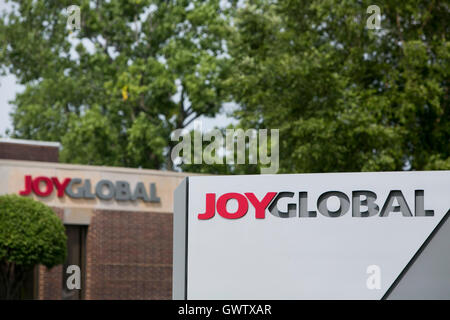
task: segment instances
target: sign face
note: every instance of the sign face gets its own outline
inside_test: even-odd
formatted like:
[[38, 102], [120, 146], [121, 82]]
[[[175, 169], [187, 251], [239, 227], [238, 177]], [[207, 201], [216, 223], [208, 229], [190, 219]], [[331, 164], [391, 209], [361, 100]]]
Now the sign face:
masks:
[[[174, 299], [377, 299], [402, 296], [405, 281], [414, 277], [422, 278], [420, 287], [409, 291], [422, 291], [438, 297], [450, 298], [450, 258], [450, 234], [445, 238], [434, 236], [446, 221], [450, 211], [450, 171], [427, 172], [387, 172], [236, 176], [190, 177], [175, 191], [174, 242]], [[422, 271], [424, 263], [430, 263], [423, 257], [439, 247], [443, 240], [448, 249], [438, 253], [439, 258], [432, 259], [434, 271]], [[435, 277], [424, 284], [426, 277]], [[445, 270], [438, 274], [431, 274], [437, 270]]]

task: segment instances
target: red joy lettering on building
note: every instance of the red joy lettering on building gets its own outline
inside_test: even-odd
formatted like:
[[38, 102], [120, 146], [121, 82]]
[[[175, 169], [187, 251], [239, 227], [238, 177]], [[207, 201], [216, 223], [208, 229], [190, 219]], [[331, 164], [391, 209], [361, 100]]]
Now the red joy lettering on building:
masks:
[[41, 197], [46, 197], [50, 196], [56, 187], [58, 197], [63, 197], [67, 186], [70, 183], [71, 179], [69, 178], [64, 179], [62, 182], [56, 177], [49, 178], [44, 176], [39, 176], [33, 179], [31, 175], [27, 175], [25, 178], [25, 185], [24, 189], [18, 193], [21, 195], [28, 195], [33, 192], [37, 195]]

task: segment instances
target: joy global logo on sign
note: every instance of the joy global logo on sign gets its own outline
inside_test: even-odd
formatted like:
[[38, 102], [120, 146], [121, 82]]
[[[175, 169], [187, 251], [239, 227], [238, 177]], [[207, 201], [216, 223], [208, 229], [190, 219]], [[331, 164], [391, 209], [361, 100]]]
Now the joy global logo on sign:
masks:
[[[332, 218], [340, 217], [346, 214], [350, 208], [350, 198], [344, 192], [336, 191], [328, 191], [321, 194], [316, 201], [318, 209], [310, 211], [308, 207], [308, 193], [305, 191], [298, 192], [298, 202], [289, 202], [287, 205], [287, 210], [280, 210], [277, 203], [283, 198], [292, 199], [296, 193], [293, 192], [284, 191], [280, 192], [269, 192], [259, 200], [253, 192], [247, 192], [243, 194], [234, 192], [226, 193], [217, 198], [216, 202], [216, 193], [206, 193], [206, 212], [198, 214], [198, 219], [205, 220], [213, 218], [217, 210], [218, 214], [225, 219], [239, 219], [246, 215], [250, 204], [255, 209], [255, 219], [265, 219], [266, 208], [274, 217], [285, 218], [291, 218], [295, 217], [304, 218], [310, 218], [317, 217], [317, 211], [324, 216]], [[379, 206], [376, 202], [377, 196], [375, 192], [366, 190], [352, 191], [352, 200], [351, 211], [353, 217], [371, 217], [379, 214], [380, 217], [386, 217], [392, 214], [398, 213], [405, 217], [411, 217], [413, 214], [401, 190], [391, 190], [381, 210]], [[424, 205], [424, 190], [415, 190], [414, 216], [419, 217], [435, 215], [433, 210], [425, 210]], [[330, 211], [328, 203], [333, 198], [338, 201], [339, 205], [336, 209]], [[237, 208], [234, 212], [230, 212], [227, 207], [229, 201], [237, 201]]]

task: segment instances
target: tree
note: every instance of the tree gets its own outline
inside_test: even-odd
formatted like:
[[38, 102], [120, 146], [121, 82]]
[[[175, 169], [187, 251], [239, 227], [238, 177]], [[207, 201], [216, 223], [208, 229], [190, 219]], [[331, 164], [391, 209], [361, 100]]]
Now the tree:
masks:
[[448, 1], [382, 1], [378, 3], [382, 17], [380, 30], [371, 30], [366, 27], [367, 7], [373, 3], [369, 1], [337, 1], [333, 0], [315, 1], [292, 0], [288, 1], [249, 1], [239, 10], [235, 25], [236, 29], [229, 47], [233, 62], [232, 78], [226, 83], [232, 88], [234, 99], [242, 106], [235, 114], [243, 128], [280, 128], [280, 172], [311, 172], [446, 169], [450, 169], [450, 109], [449, 100], [450, 44], [447, 38], [450, 19]]
[[67, 240], [63, 224], [51, 209], [42, 203], [29, 198], [22, 197], [15, 195], [4, 195], [0, 197], [0, 299], [13, 299], [17, 298], [25, 277], [28, 272], [32, 270], [35, 265], [42, 264], [49, 268], [59, 264], [63, 263], [66, 257], [66, 242]]
[[12, 1], [17, 9], [0, 17], [0, 63], [5, 71], [12, 72], [26, 88], [24, 92], [16, 96], [13, 114], [13, 137], [62, 142], [61, 160], [65, 162], [133, 167], [173, 169], [169, 150], [175, 145], [170, 139], [171, 132], [178, 128], [183, 128], [200, 116], [215, 116], [226, 96], [221, 83], [227, 74], [229, 58], [226, 54], [226, 35], [229, 31], [228, 10], [217, 0], [182, 0], [78, 1], [81, 14], [81, 29], [73, 32], [67, 30], [64, 9], [72, 5], [73, 1], [21, 1]]
[[[173, 168], [169, 153], [175, 144], [169, 137], [173, 130], [183, 128], [201, 115], [212, 116], [218, 112], [223, 101], [233, 100], [241, 106], [234, 114], [242, 129], [255, 128], [280, 129], [280, 172], [309, 172], [450, 169], [449, 43], [446, 38], [449, 31], [449, 7], [446, 1], [380, 1], [381, 30], [367, 29], [369, 1], [305, 0], [255, 0], [242, 2], [213, 0], [129, 1], [81, 1], [82, 24], [71, 43], [68, 39], [62, 10], [70, 1], [48, 2], [27, 0], [19, 2], [18, 11], [0, 19], [0, 39], [3, 43], [0, 53], [0, 64], [27, 86], [25, 92], [17, 96], [13, 116], [15, 137], [63, 141], [62, 160], [68, 162], [153, 168]], [[190, 170], [229, 173], [258, 171], [254, 166], [223, 166], [196, 165], [183, 167]], [[76, 50], [70, 50], [73, 42], [77, 43]]]

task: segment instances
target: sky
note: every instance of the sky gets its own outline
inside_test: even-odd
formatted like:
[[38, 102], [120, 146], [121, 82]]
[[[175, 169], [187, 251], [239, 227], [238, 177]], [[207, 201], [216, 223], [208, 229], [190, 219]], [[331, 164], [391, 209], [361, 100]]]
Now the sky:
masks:
[[[8, 129], [12, 130], [12, 122], [9, 114], [13, 109], [13, 105], [8, 102], [15, 98], [16, 93], [23, 91], [24, 87], [16, 83], [16, 79], [14, 75], [8, 75], [6, 76], [0, 76], [0, 137], [5, 135], [5, 131]], [[229, 118], [225, 114], [221, 114], [212, 119], [203, 117], [199, 119], [201, 122], [203, 131], [207, 131], [214, 128], [216, 126], [223, 127], [231, 123], [237, 123], [234, 119]], [[4, 2], [6, 0], [0, 0], [0, 11], [7, 10], [10, 6]], [[224, 111], [229, 111], [237, 106], [235, 104], [229, 103], [224, 106]], [[187, 129], [192, 129], [194, 125], [193, 122]]]
[[12, 105], [7, 102], [14, 99], [16, 92], [19, 92], [21, 88], [20, 86], [16, 84], [14, 76], [10, 75], [5, 77], [0, 77], [0, 135], [4, 136], [5, 131], [7, 128], [11, 129], [12, 127], [11, 120], [9, 114], [12, 110]]
[[[8, 76], [0, 76], [0, 136], [4, 136], [5, 130], [8, 128], [12, 128], [11, 118], [10, 120], [9, 114], [12, 110], [12, 105], [7, 102], [14, 99], [16, 93], [23, 89], [21, 86], [16, 84], [16, 78], [12, 75]], [[0, 12], [7, 8], [4, 0], [0, 0]]]

